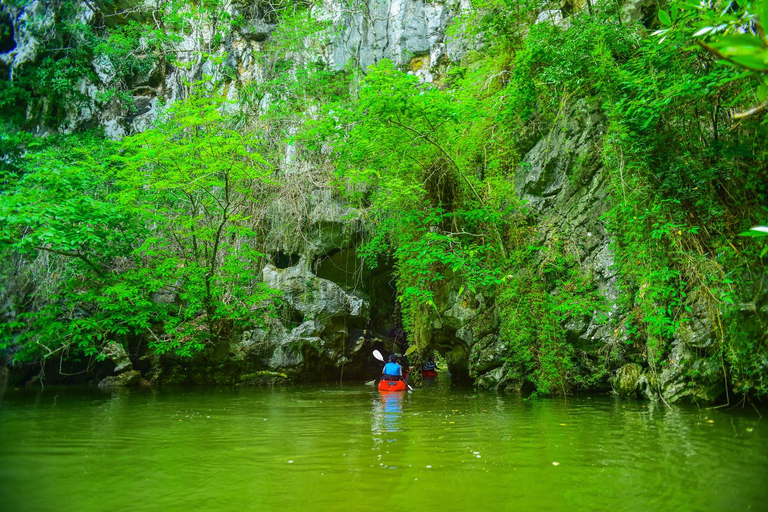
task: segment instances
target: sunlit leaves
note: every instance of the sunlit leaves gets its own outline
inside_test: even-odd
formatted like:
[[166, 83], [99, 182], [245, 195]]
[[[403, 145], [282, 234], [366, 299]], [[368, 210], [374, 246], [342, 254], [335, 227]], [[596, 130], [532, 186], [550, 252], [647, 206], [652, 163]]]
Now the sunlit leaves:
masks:
[[53, 296], [40, 298], [41, 305], [19, 314], [13, 324], [3, 326], [23, 348], [18, 357], [46, 357], [72, 349], [88, 356], [98, 355], [103, 343], [147, 335], [155, 352], [191, 355], [247, 324], [259, 321], [268, 311], [274, 293], [259, 282], [257, 273], [262, 255], [250, 246], [258, 237], [250, 221], [250, 213], [271, 187], [271, 170], [248, 136], [231, 129], [222, 111], [222, 99], [194, 96], [187, 101], [174, 104], [156, 127], [118, 144], [92, 138], [79, 145], [71, 143], [28, 156], [25, 171], [8, 194], [0, 195], [0, 240], [6, 249], [33, 259], [47, 252], [58, 266], [50, 284]]

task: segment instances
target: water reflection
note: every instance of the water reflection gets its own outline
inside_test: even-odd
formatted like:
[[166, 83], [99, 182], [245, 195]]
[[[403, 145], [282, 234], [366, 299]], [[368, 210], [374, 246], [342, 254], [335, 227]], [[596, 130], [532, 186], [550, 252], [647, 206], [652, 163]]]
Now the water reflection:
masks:
[[381, 392], [374, 400], [374, 406], [372, 424], [372, 430], [375, 434], [383, 432], [393, 433], [402, 431], [403, 402], [405, 393], [399, 392]]
[[[316, 511], [401, 509], [403, 504], [434, 506], [428, 499], [439, 495], [443, 510], [476, 510], [480, 502], [494, 510], [761, 510], [768, 499], [768, 423], [751, 409], [706, 409], [684, 404], [668, 409], [664, 404], [595, 396], [526, 400], [516, 396], [452, 388], [438, 379], [438, 386], [409, 393], [380, 393], [361, 386], [343, 388], [300, 387], [285, 389], [217, 388], [100, 391], [83, 389], [6, 390], [0, 405], [0, 510], [76, 510], [80, 512], [102, 512], [105, 498], [122, 510], [140, 511], [196, 509], [202, 503], [221, 510], [291, 511], [311, 506]], [[381, 489], [395, 489], [396, 493], [381, 495]]]

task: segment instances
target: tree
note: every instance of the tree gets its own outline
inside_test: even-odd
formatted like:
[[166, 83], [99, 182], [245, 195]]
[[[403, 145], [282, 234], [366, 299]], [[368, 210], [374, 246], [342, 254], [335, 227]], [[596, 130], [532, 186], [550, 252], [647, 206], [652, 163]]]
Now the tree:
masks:
[[158, 351], [197, 349], [230, 333], [237, 321], [251, 321], [255, 311], [267, 306], [271, 293], [257, 278], [255, 270], [262, 255], [253, 248], [256, 238], [251, 215], [268, 194], [271, 183], [269, 167], [261, 155], [250, 149], [257, 143], [247, 134], [229, 129], [222, 110], [227, 106], [222, 98], [193, 95], [187, 101], [175, 103], [155, 128], [125, 140], [118, 180], [127, 185], [119, 200], [151, 225], [150, 234], [136, 251], [136, 256], [154, 268], [167, 289], [178, 293], [182, 305], [177, 314], [166, 321], [166, 337], [153, 343]]
[[239, 327], [257, 322], [269, 313], [274, 293], [259, 281], [257, 273], [262, 255], [253, 248], [258, 241], [252, 216], [270, 189], [269, 169], [262, 157], [250, 149], [251, 138], [228, 129], [223, 99], [197, 96], [173, 105], [154, 128], [116, 144], [93, 136], [65, 138], [62, 143], [27, 157], [21, 176], [0, 199], [0, 248], [8, 269], [13, 258], [25, 258], [28, 264], [15, 266], [31, 273], [45, 264], [45, 275], [28, 278], [36, 286], [21, 291], [16, 306], [1, 327], [3, 348], [13, 348], [18, 360], [80, 355], [102, 357], [104, 345], [111, 340], [128, 343], [130, 336], [148, 336], [154, 351], [188, 356], [236, 332]]

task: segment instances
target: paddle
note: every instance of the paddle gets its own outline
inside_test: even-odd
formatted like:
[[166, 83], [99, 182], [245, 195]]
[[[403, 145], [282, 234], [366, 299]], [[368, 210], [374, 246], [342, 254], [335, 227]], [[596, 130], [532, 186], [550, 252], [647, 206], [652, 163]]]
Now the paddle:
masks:
[[[383, 355], [377, 350], [373, 350], [373, 356], [378, 360], [382, 362], [385, 362]], [[413, 391], [413, 389], [403, 378], [403, 380], [406, 384], [409, 390]]]

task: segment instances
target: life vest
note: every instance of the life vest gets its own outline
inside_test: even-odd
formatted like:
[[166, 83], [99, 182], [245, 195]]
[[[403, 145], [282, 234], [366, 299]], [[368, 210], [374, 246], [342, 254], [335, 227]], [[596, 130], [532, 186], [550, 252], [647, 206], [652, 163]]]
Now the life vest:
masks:
[[385, 364], [383, 372], [384, 375], [391, 375], [402, 376], [402, 370], [400, 366], [396, 363], [390, 363]]

